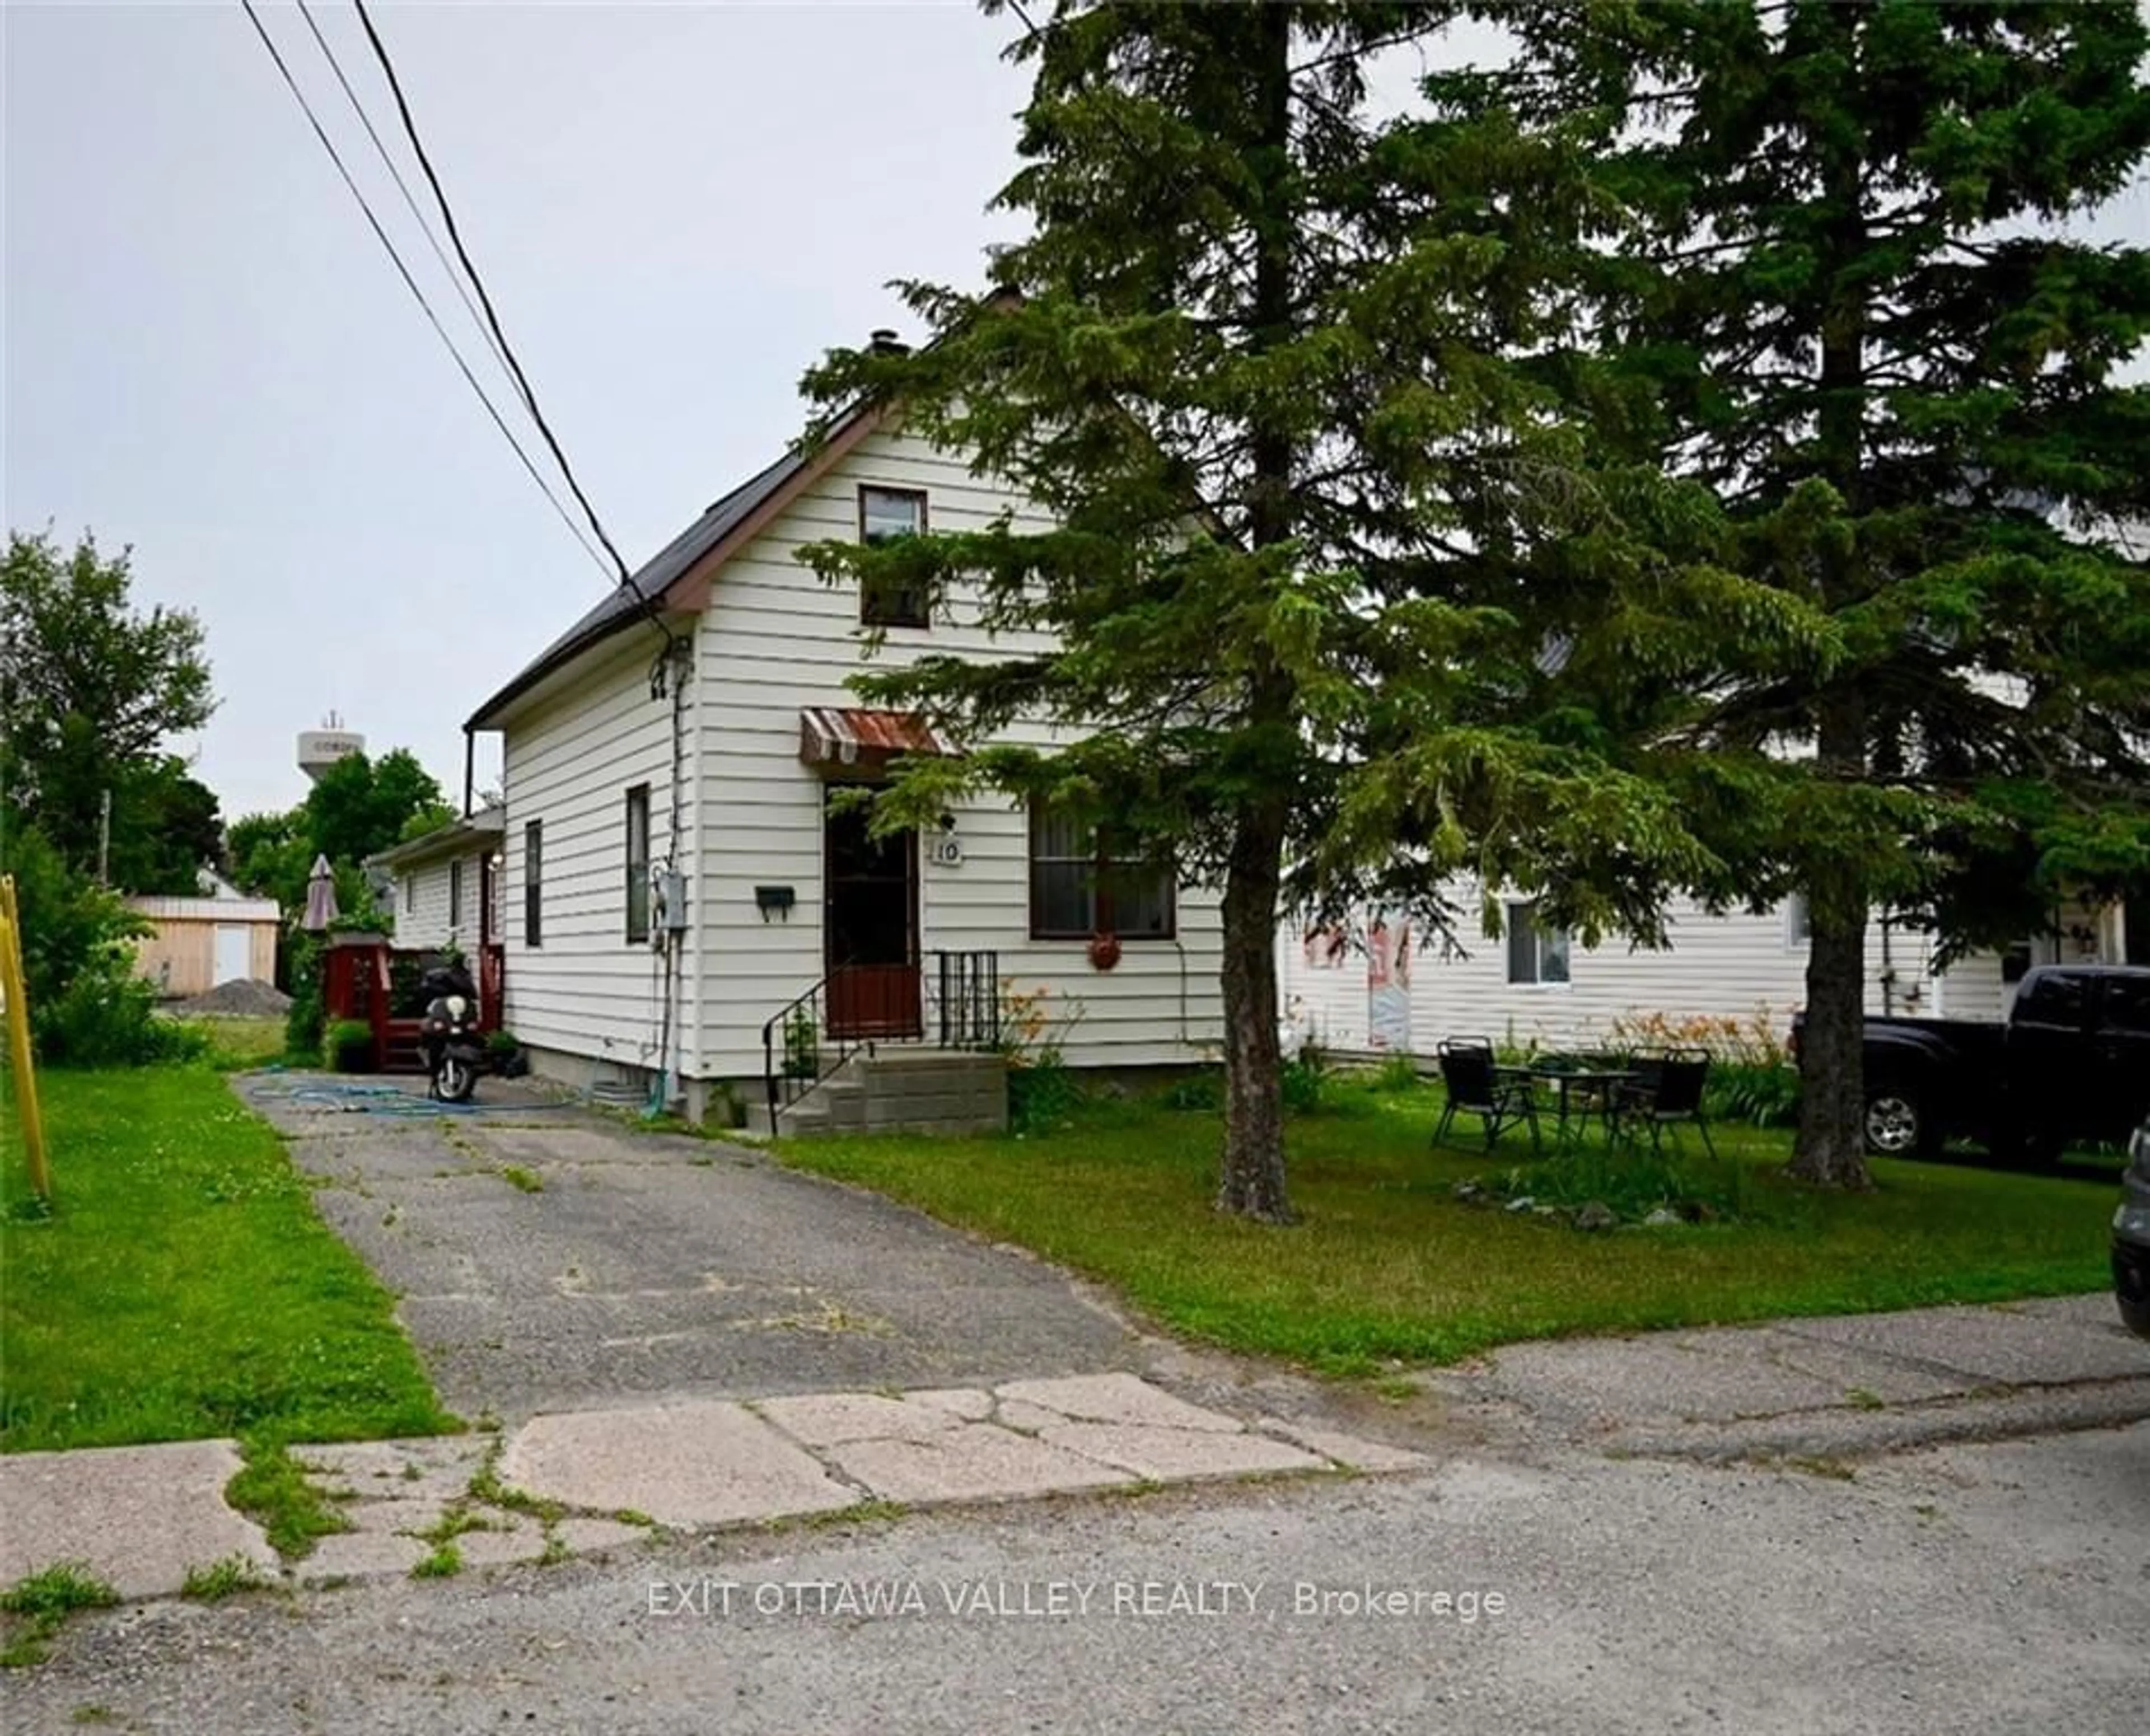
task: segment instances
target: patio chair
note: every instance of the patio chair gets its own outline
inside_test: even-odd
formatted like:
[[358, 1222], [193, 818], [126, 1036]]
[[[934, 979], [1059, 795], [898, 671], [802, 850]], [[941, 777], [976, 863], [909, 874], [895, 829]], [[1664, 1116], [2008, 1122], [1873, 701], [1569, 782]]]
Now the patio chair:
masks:
[[1441, 1145], [1459, 1112], [1480, 1118], [1486, 1150], [1491, 1151], [1502, 1130], [1519, 1123], [1528, 1125], [1534, 1150], [1542, 1151], [1531, 1080], [1526, 1076], [1505, 1074], [1496, 1066], [1491, 1044], [1477, 1039], [1449, 1039], [1439, 1043], [1437, 1053], [1446, 1099], [1431, 1143]]
[[1703, 1112], [1703, 1095], [1711, 1060], [1707, 1051], [1673, 1050], [1635, 1057], [1631, 1064], [1636, 1077], [1622, 1084], [1614, 1094], [1612, 1111], [1616, 1134], [1625, 1135], [1647, 1127], [1653, 1150], [1661, 1152], [1663, 1128], [1683, 1123], [1693, 1124], [1713, 1160], [1717, 1157]]

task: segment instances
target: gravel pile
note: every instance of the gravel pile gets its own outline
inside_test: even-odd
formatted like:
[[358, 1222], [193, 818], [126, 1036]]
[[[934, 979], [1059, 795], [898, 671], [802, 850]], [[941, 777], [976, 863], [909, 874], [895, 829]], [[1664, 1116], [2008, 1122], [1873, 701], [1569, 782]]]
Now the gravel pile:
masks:
[[284, 1016], [292, 1004], [291, 997], [266, 982], [257, 980], [233, 980], [170, 1007], [169, 1011], [184, 1015], [214, 1015], [270, 1017]]

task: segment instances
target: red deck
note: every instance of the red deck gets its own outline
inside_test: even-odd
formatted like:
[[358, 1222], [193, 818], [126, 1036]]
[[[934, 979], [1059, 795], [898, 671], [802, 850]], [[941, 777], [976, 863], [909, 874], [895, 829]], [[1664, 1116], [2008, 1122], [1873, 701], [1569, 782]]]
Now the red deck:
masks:
[[[437, 953], [392, 947], [384, 937], [353, 934], [333, 936], [324, 956], [324, 1005], [328, 1020], [355, 1020], [367, 1023], [373, 1033], [371, 1070], [377, 1072], [417, 1072], [424, 1070], [418, 1035], [422, 1017], [416, 1010], [400, 1013], [395, 1007], [396, 961], [434, 959]], [[478, 958], [479, 1029], [488, 1033], [500, 1027], [499, 1011], [504, 992], [504, 949], [496, 942], [481, 947]]]

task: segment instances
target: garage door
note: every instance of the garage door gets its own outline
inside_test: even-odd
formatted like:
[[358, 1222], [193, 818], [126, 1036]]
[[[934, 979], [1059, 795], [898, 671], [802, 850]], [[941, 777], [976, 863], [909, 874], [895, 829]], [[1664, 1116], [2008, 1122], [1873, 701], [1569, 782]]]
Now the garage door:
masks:
[[244, 925], [219, 925], [215, 931], [214, 985], [250, 977], [250, 929]]

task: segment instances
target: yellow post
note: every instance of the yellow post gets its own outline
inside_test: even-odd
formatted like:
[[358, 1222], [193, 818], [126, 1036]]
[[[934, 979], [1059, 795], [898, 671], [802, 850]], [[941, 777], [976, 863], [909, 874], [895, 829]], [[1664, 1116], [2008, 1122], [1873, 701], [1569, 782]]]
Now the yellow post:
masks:
[[19, 906], [13, 876], [0, 876], [0, 993], [4, 993], [5, 1013], [18, 1110], [23, 1130], [32, 1187], [40, 1199], [50, 1204], [51, 1191], [33, 1067], [28, 1008], [20, 948]]

